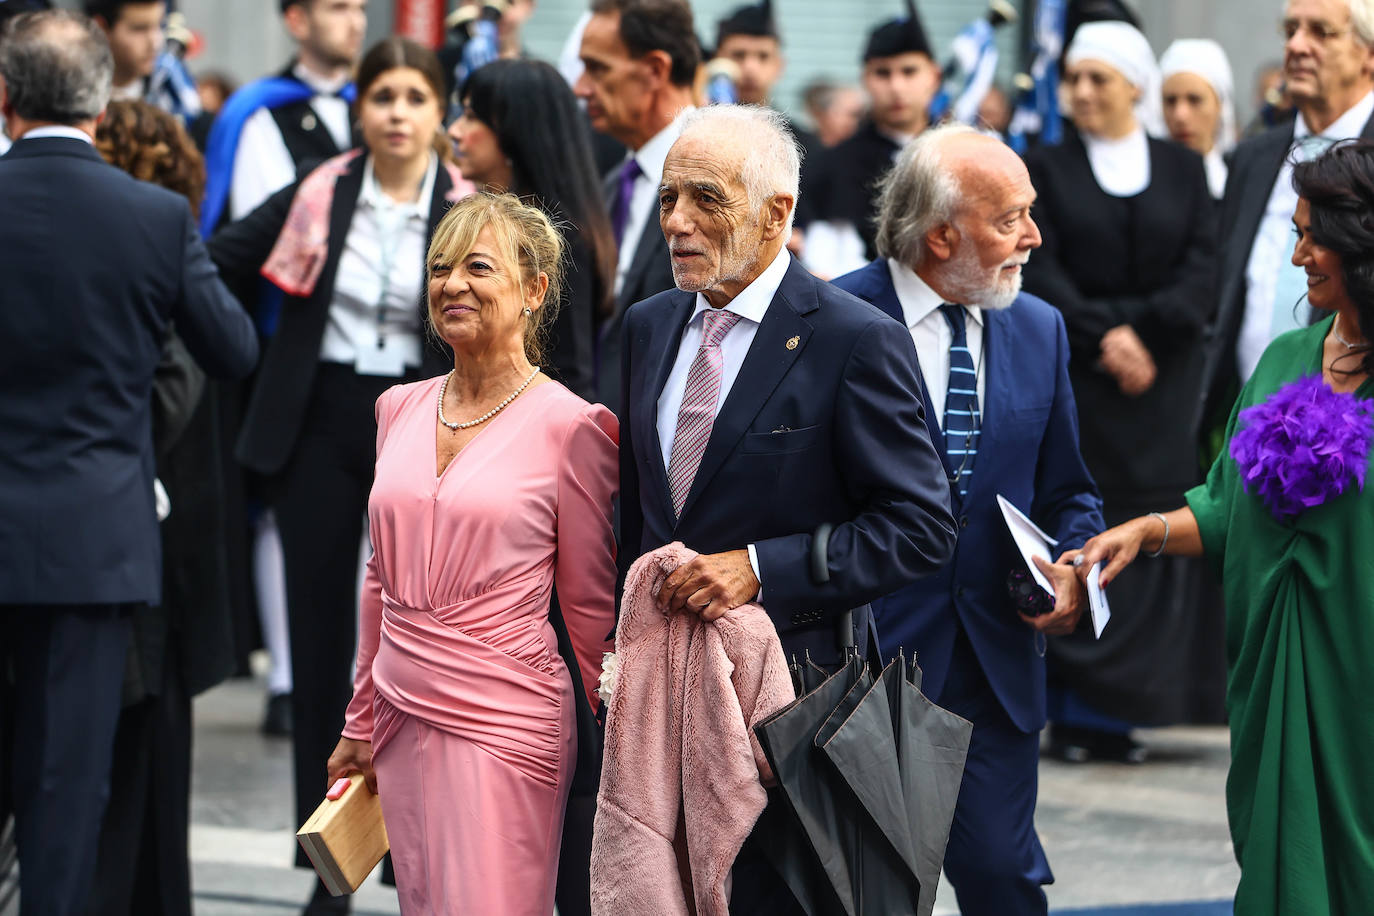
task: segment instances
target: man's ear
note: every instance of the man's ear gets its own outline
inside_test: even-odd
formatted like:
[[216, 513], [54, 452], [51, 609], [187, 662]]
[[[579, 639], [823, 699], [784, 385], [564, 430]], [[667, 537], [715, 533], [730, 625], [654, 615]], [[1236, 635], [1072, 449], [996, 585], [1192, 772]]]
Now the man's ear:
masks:
[[294, 3], [283, 12], [284, 24], [288, 32], [296, 42], [302, 42], [309, 37], [309, 31], [308, 14], [305, 8], [305, 4], [299, 3]]
[[946, 222], [928, 231], [924, 237], [927, 249], [938, 261], [945, 261], [951, 258], [959, 240], [959, 231], [950, 223]]
[[666, 51], [656, 49], [646, 53], [639, 60], [649, 78], [653, 88], [669, 84], [672, 65], [671, 56]]
[[786, 227], [788, 218], [795, 206], [795, 199], [790, 194], [781, 193], [773, 195], [763, 208], [763, 241], [772, 241], [781, 235]]

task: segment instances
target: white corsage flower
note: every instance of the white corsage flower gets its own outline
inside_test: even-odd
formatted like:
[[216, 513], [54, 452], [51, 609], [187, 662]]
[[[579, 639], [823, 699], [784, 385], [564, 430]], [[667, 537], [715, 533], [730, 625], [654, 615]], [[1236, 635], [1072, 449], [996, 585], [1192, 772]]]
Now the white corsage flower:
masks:
[[617, 654], [613, 652], [604, 652], [602, 661], [603, 665], [598, 684], [597, 692], [602, 702], [608, 704], [615, 689], [618, 677], [618, 670], [619, 660]]

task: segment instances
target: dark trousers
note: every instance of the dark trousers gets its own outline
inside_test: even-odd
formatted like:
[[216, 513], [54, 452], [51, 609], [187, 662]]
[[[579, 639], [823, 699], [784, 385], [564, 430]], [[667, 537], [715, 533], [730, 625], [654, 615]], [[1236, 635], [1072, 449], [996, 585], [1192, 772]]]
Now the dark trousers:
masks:
[[111, 760], [130, 630], [125, 608], [113, 605], [0, 605], [0, 664], [4, 686], [0, 725], [8, 733], [5, 745], [13, 749], [4, 769], [11, 780], [20, 870], [20, 916], [64, 916], [80, 912], [87, 898], [94, 873], [99, 833], [109, 792]]
[[[380, 394], [402, 379], [356, 375], [350, 367], [322, 362], [296, 447], [284, 473], [272, 483], [274, 506], [282, 540], [294, 685], [292, 695], [296, 825], [302, 824], [320, 803], [326, 790], [326, 764], [340, 737], [346, 707], [353, 693], [350, 673], [355, 654], [359, 596], [357, 588], [359, 549], [373, 475], [376, 441], [375, 403]], [[296, 865], [310, 868], [309, 859], [298, 848]]]
[[1010, 720], [992, 690], [962, 629], [956, 639], [948, 676], [938, 701], [939, 705], [973, 722], [973, 732], [944, 862], [945, 873], [955, 889], [961, 913], [970, 916], [1043, 916], [1047, 911], [1047, 898], [1041, 886], [1054, 880], [1033, 825], [1038, 783], [1039, 734], [1021, 732]]
[[115, 737], [110, 798], [101, 832], [94, 885], [86, 913], [98, 916], [192, 916], [189, 850], [190, 779], [192, 730], [191, 701], [184, 684], [183, 664], [174, 647], [168, 650], [160, 692], [122, 709]]

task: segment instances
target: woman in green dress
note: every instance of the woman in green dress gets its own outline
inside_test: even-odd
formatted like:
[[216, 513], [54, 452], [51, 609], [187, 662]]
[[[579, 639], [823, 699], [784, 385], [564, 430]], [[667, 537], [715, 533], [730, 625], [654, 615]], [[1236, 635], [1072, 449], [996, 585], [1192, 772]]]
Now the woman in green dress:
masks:
[[1293, 182], [1300, 197], [1293, 220], [1298, 239], [1292, 262], [1307, 271], [1309, 304], [1334, 314], [1312, 326], [1285, 334], [1270, 345], [1231, 413], [1225, 448], [1202, 485], [1186, 492], [1186, 507], [1133, 519], [1090, 540], [1074, 562], [1082, 575], [1102, 561], [1101, 583], [1107, 584], [1140, 553], [1210, 557], [1221, 576], [1227, 605], [1228, 703], [1232, 753], [1227, 799], [1230, 828], [1241, 877], [1235, 900], [1236, 914], [1354, 914], [1374, 910], [1374, 488], [1365, 489], [1374, 421], [1374, 354], [1368, 342], [1374, 329], [1374, 143], [1338, 145], [1314, 161], [1295, 166]]

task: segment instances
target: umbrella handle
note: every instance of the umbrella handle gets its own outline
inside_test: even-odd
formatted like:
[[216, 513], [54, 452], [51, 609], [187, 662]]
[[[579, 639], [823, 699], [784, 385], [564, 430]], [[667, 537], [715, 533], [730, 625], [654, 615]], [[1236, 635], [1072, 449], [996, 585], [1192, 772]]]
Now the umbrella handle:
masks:
[[[828, 542], [834, 525], [828, 523], [821, 523], [814, 533], [811, 547], [810, 562], [812, 578], [818, 584], [826, 584], [830, 579], [828, 564]], [[837, 643], [846, 659], [852, 655], [856, 647], [853, 631], [853, 610], [846, 610], [837, 620], [836, 627]]]
[[822, 523], [814, 532], [811, 548], [810, 559], [811, 574], [814, 582], [818, 584], [827, 584], [830, 580], [828, 565], [828, 542], [834, 526], [830, 523]]

